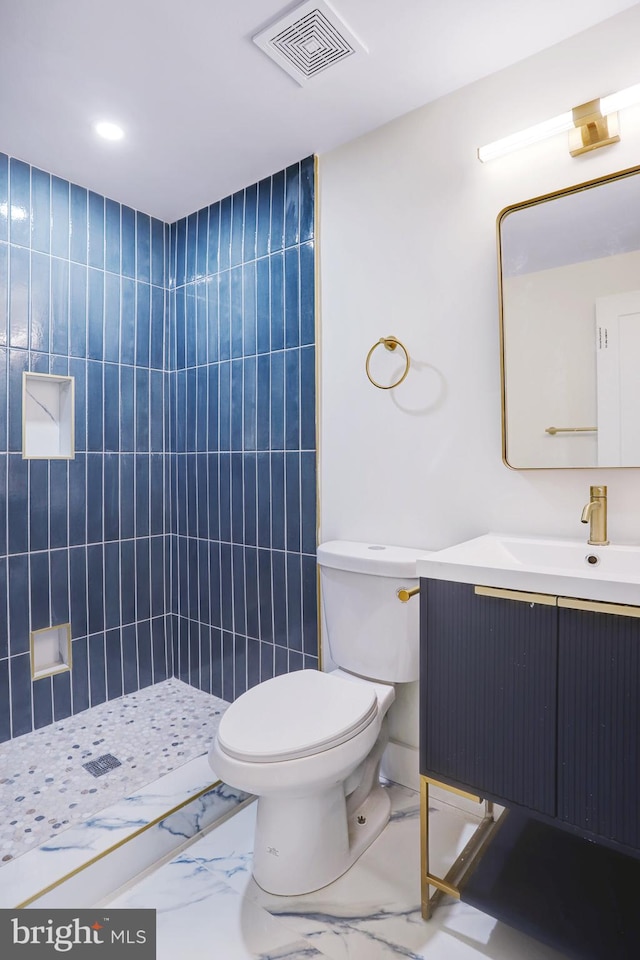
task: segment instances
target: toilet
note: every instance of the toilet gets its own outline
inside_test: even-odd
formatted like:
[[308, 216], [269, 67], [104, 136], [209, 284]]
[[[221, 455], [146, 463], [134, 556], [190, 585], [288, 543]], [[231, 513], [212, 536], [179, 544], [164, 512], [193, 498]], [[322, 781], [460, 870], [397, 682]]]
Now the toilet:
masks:
[[419, 679], [418, 601], [400, 602], [397, 589], [417, 586], [417, 560], [425, 552], [408, 548], [333, 540], [317, 547], [325, 629], [331, 658], [338, 668], [329, 673], [306, 669], [268, 679], [242, 694], [224, 713], [208, 757], [213, 770], [226, 784], [258, 796], [252, 875], [261, 888], [276, 895], [299, 895], [321, 888], [345, 873], [381, 832], [389, 819], [390, 800], [379, 781], [380, 762], [388, 739], [385, 716], [395, 697], [395, 684]]

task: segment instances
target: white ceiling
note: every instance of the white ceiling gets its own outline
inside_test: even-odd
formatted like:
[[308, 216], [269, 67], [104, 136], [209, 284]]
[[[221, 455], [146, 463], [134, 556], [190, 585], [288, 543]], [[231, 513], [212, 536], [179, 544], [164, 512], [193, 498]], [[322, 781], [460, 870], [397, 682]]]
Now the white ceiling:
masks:
[[[170, 222], [312, 153], [323, 153], [419, 106], [533, 54], [631, 6], [630, 0], [425, 0], [330, 0], [331, 5], [369, 50], [368, 55], [350, 57], [302, 87], [276, 65], [250, 40], [257, 31], [297, 4], [271, 0], [0, 0], [0, 150]], [[97, 119], [112, 119], [126, 128], [126, 139], [116, 144], [97, 140], [91, 126]]]

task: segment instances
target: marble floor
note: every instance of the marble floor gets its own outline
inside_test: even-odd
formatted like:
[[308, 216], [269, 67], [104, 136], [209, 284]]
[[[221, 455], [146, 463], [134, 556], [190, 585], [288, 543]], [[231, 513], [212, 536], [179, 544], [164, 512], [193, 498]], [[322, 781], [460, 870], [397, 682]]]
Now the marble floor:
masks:
[[[221, 958], [232, 960], [383, 960], [390, 958], [425, 960], [560, 960], [561, 955], [465, 904], [445, 899], [428, 924], [421, 920], [419, 870], [419, 800], [416, 792], [388, 783], [393, 812], [389, 825], [348, 873], [320, 891], [300, 897], [276, 897], [261, 890], [251, 878], [252, 843], [256, 804], [252, 803], [184, 848], [181, 852], [105, 902], [111, 906], [157, 908], [158, 960]], [[443, 872], [467, 841], [475, 823], [471, 816], [448, 804], [435, 801], [431, 810], [433, 870]]]
[[[157, 780], [207, 751], [228, 703], [173, 678], [105, 703], [0, 745], [0, 808], [4, 812], [0, 824], [0, 867], [78, 824], [87, 822], [94, 814], [135, 793], [143, 786]], [[83, 765], [106, 755], [114, 756], [120, 764], [95, 778]]]

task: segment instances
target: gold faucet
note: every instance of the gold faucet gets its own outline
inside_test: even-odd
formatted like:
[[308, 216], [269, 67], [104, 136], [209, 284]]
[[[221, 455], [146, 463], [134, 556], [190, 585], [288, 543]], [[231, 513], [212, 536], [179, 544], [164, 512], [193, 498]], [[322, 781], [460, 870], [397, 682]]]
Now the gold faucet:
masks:
[[590, 535], [587, 543], [593, 545], [608, 545], [607, 532], [607, 487], [600, 485], [590, 486], [590, 501], [582, 508], [581, 523], [590, 523]]

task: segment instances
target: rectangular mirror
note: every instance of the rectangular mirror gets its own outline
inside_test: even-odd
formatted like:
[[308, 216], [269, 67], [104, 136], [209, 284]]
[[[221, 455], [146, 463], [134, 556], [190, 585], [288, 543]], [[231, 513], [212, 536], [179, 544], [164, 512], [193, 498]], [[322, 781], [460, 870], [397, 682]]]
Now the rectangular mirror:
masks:
[[503, 454], [504, 463], [515, 469], [640, 466], [640, 166], [616, 174], [505, 208], [497, 219], [500, 274], [500, 294]]

